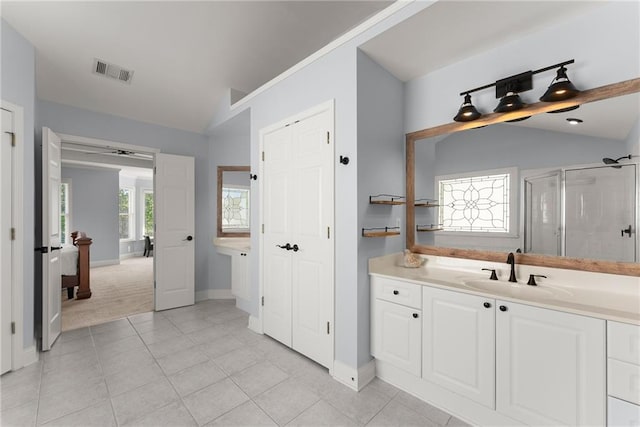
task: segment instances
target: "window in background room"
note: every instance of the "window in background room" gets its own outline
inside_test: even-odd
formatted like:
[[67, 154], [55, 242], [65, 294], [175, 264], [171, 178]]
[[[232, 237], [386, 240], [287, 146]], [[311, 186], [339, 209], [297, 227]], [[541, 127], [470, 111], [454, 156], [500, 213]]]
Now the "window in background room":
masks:
[[71, 206], [70, 182], [63, 182], [60, 185], [60, 239], [62, 245], [69, 245], [73, 243], [70, 236], [71, 232], [71, 223], [70, 204]]
[[144, 215], [143, 230], [143, 234], [152, 237], [154, 234], [154, 199], [152, 190], [143, 190], [143, 203]]
[[461, 175], [456, 177], [436, 177], [440, 204], [439, 215], [440, 223], [443, 231], [454, 232], [493, 233], [509, 233], [511, 228], [512, 206], [512, 194], [513, 180], [515, 175], [515, 170], [507, 172], [487, 171], [492, 173], [475, 172], [472, 176]]
[[243, 231], [250, 229], [249, 204], [249, 187], [233, 186], [223, 186], [222, 191], [222, 227], [224, 231]]
[[134, 223], [134, 188], [121, 187], [119, 191], [119, 234], [120, 240], [128, 240], [133, 239], [135, 235]]

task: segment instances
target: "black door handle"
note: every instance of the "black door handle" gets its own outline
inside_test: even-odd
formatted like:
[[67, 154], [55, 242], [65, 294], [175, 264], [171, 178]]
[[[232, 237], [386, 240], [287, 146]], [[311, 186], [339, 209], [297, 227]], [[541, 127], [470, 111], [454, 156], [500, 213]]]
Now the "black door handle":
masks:
[[186, 237], [187, 238], [182, 240], [184, 241], [192, 241], [193, 239], [194, 238], [190, 235]]
[[50, 247], [51, 252], [52, 251], [57, 250], [59, 250], [63, 247], [52, 247], [54, 246]]
[[399, 293], [399, 291], [397, 290], [393, 290], [393, 294], [396, 295], [400, 294]]
[[286, 245], [276, 245], [276, 247], [283, 249], [290, 250], [292, 249], [291, 245], [288, 243], [284, 244]]
[[628, 227], [628, 228], [621, 230], [621, 237], [624, 237], [624, 234], [627, 233], [629, 238], [630, 236], [631, 238], [631, 234], [632, 228], [630, 224]]
[[499, 307], [500, 311], [506, 312], [507, 311], [507, 307], [503, 305], [502, 305]]
[[41, 252], [39, 253], [45, 254], [49, 252], [49, 247], [47, 246], [44, 246], [40, 247], [36, 247], [35, 250], [37, 252]]
[[491, 306], [492, 305], [488, 302], [484, 302], [484, 304], [483, 304], [485, 308], [490, 308]]
[[419, 317], [418, 313], [414, 313], [412, 314], [413, 318], [418, 318]]
[[299, 249], [298, 245], [296, 244], [295, 244], [290, 248], [295, 252], [297, 252]]

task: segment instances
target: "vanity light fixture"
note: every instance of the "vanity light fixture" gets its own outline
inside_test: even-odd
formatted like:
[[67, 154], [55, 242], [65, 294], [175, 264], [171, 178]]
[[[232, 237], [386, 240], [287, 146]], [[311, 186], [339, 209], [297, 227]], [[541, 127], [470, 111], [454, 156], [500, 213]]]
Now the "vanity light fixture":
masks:
[[[471, 102], [470, 93], [496, 86], [496, 98], [501, 100], [493, 111], [497, 113], [505, 113], [519, 110], [528, 105], [521, 99], [519, 94], [533, 88], [532, 75], [559, 68], [556, 76], [547, 90], [540, 100], [544, 102], [554, 102], [566, 100], [576, 96], [580, 92], [569, 80], [566, 74], [566, 65], [574, 63], [574, 59], [532, 71], [528, 71], [498, 80], [494, 83], [486, 85], [459, 93], [465, 96], [464, 102], [454, 118], [455, 122], [466, 122], [475, 120], [482, 116]], [[573, 106], [553, 111], [554, 112], [563, 112], [575, 110], [579, 106]], [[520, 118], [507, 121], [516, 122], [528, 119], [530, 116]]]
[[563, 64], [558, 70], [556, 76], [546, 91], [540, 99], [540, 101], [547, 102], [555, 102], [570, 99], [581, 93], [572, 83], [568, 78], [566, 72], [566, 68]]
[[459, 122], [466, 122], [475, 120], [482, 115], [471, 102], [471, 96], [468, 92], [465, 95], [464, 101], [455, 117], [453, 119], [454, 121]]
[[567, 118], [566, 121], [571, 125], [577, 125], [583, 123], [583, 120], [576, 118]]

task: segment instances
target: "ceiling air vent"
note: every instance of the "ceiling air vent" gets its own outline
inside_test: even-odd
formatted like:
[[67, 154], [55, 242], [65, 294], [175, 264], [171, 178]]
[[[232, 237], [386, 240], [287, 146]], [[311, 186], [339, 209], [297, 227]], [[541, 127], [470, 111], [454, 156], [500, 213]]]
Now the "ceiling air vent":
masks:
[[93, 72], [96, 74], [102, 75], [113, 79], [118, 80], [124, 83], [130, 83], [133, 75], [134, 71], [125, 69], [117, 65], [108, 63], [105, 61], [96, 58], [94, 62]]

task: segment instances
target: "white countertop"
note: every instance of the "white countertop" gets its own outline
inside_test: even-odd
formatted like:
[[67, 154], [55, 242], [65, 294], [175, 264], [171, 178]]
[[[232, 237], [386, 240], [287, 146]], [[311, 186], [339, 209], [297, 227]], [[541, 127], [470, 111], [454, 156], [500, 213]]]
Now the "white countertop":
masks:
[[250, 238], [246, 237], [219, 237], [214, 239], [213, 243], [216, 247], [240, 251], [250, 251], [251, 247]]
[[[511, 284], [506, 279], [509, 265], [471, 260], [457, 260], [451, 265], [439, 262], [441, 257], [423, 256], [427, 262], [419, 268], [406, 268], [402, 266], [403, 253], [369, 259], [369, 273], [373, 275], [482, 296], [604, 319], [640, 325], [640, 278], [636, 277], [527, 266], [517, 266], [518, 284]], [[545, 274], [549, 279], [539, 279], [537, 288], [526, 284], [529, 274]], [[497, 268], [500, 281], [488, 281], [490, 272], [482, 272], [480, 268]], [[481, 289], [473, 287], [474, 282], [485, 286]], [[461, 268], [454, 264], [462, 266], [466, 261], [468, 265]]]

